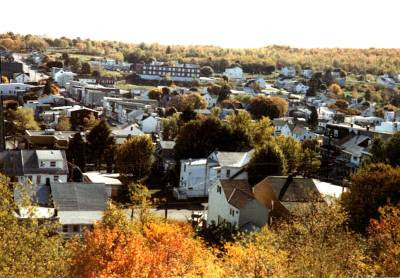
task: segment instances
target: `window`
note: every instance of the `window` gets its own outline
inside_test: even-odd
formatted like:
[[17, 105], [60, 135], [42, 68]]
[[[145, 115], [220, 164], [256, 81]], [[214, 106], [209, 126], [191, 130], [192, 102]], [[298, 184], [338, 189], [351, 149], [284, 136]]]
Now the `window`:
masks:
[[51, 161], [50, 164], [51, 167], [56, 167], [56, 162], [55, 161]]
[[43, 161], [40, 162], [40, 167], [45, 167], [45, 162]]
[[36, 183], [39, 184], [41, 183], [41, 177], [39, 174], [36, 178]]
[[69, 225], [63, 225], [62, 228], [63, 232], [66, 233], [69, 231], [68, 226]]
[[226, 172], [226, 177], [230, 177], [230, 169], [227, 169]]
[[221, 194], [222, 190], [221, 191], [221, 186], [218, 186], [217, 188], [217, 192]]
[[186, 164], [184, 164], [184, 172], [186, 172]]
[[80, 232], [80, 226], [78, 225], [73, 225], [73, 232], [76, 233]]
[[59, 178], [59, 176], [54, 176], [53, 180], [55, 181], [53, 182], [58, 182]]
[[235, 210], [231, 208], [230, 209], [229, 215], [230, 214], [232, 216], [236, 215], [235, 214]]

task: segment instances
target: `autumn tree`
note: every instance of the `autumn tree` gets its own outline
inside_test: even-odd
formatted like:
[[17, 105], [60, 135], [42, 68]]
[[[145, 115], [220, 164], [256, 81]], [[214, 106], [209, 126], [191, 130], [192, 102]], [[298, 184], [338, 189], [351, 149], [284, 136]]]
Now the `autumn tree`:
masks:
[[149, 175], [153, 161], [153, 157], [154, 149], [153, 143], [150, 137], [146, 135], [141, 136], [134, 136], [129, 138], [121, 145], [117, 148], [116, 157], [116, 166], [119, 172], [124, 178], [135, 181], [141, 180]]
[[169, 104], [170, 107], [174, 107], [179, 111], [181, 112], [188, 109], [203, 109], [207, 107], [207, 101], [198, 93], [189, 93], [189, 94], [173, 96], [170, 101]]
[[105, 154], [108, 148], [112, 148], [115, 144], [115, 138], [111, 135], [111, 131], [105, 120], [101, 120], [97, 125], [95, 125], [87, 135], [88, 153], [88, 160], [95, 163], [95, 165], [98, 169], [101, 165], [105, 158]]
[[385, 150], [386, 157], [389, 163], [393, 166], [400, 166], [400, 132], [396, 132], [389, 140], [385, 145]]
[[64, 116], [61, 116], [58, 120], [58, 122], [56, 128], [57, 131], [67, 131], [71, 130], [72, 126], [68, 117]]
[[28, 108], [18, 107], [18, 109], [16, 110], [12, 110], [10, 114], [10, 120], [12, 127], [12, 134], [15, 136], [20, 136], [24, 135], [26, 130], [39, 130], [39, 126], [37, 122], [35, 121], [34, 116], [33, 110]]
[[369, 238], [368, 240], [369, 244], [368, 248], [377, 269], [377, 276], [384, 277], [396, 277], [400, 276], [400, 248], [399, 244], [400, 240], [400, 206], [391, 206], [387, 205], [379, 209], [379, 219], [371, 219], [368, 230]]
[[162, 139], [165, 140], [172, 140], [176, 138], [176, 137], [179, 133], [180, 127], [182, 124], [180, 118], [178, 114], [173, 114], [173, 115], [166, 118], [163, 118], [161, 122], [162, 128]]
[[336, 95], [337, 96], [341, 97], [343, 94], [342, 88], [339, 86], [341, 85], [339, 85], [335, 83], [335, 84], [330, 85], [329, 87], [329, 91]]
[[99, 123], [99, 121], [92, 112], [86, 118], [85, 116], [82, 123], [79, 123], [74, 125], [82, 124], [85, 130], [91, 129]]
[[152, 90], [150, 90], [148, 94], [148, 96], [150, 99], [159, 100], [161, 99], [162, 93], [160, 90], [154, 89]]
[[273, 119], [284, 116], [288, 109], [288, 103], [283, 99], [279, 97], [268, 97], [261, 95], [253, 98], [252, 97], [249, 110], [255, 119], [259, 119], [264, 116]]
[[380, 163], [376, 164], [369, 164], [360, 169], [351, 177], [351, 181], [349, 186], [349, 190], [342, 195], [342, 202], [349, 215], [349, 223], [354, 230], [361, 232], [365, 232], [371, 218], [377, 219], [379, 217], [378, 208], [390, 203], [396, 205], [400, 200], [400, 168], [394, 168], [389, 165]]
[[75, 244], [74, 255], [72, 259], [72, 277], [135, 277], [139, 275], [145, 277], [172, 277], [219, 276], [221, 271], [215, 262], [215, 258], [210, 250], [206, 248], [202, 241], [194, 238], [194, 234], [191, 227], [187, 224], [165, 223], [157, 220], [148, 222], [142, 226], [136, 221], [130, 221], [124, 218], [124, 214], [116, 212], [110, 213], [106, 211], [102, 222], [96, 225], [93, 231], [87, 232], [84, 239], [84, 244]]
[[9, 81], [7, 77], [5, 76], [0, 76], [0, 83], [9, 83]]
[[282, 175], [286, 173], [287, 163], [284, 155], [282, 151], [277, 144], [271, 143], [265, 143], [264, 145], [256, 149], [255, 150], [247, 168], [248, 176], [249, 183], [253, 186], [268, 176], [278, 176]]
[[[36, 218], [37, 209], [31, 204], [26, 192], [21, 187], [21, 192], [25, 192], [18, 204], [14, 202], [14, 196], [10, 182], [5, 176], [0, 175], [0, 277], [25, 277], [29, 278], [40, 277], [48, 278], [57, 277], [69, 277], [68, 266], [67, 261], [69, 257], [68, 250], [63, 246], [64, 241], [61, 236], [56, 232], [60, 227], [51, 221], [46, 221], [43, 223]], [[19, 214], [21, 218], [15, 217]]]

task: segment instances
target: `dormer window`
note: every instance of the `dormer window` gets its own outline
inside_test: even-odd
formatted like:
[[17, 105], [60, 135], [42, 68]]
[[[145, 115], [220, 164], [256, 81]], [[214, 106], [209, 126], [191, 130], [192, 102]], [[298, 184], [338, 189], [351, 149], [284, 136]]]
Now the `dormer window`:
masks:
[[56, 167], [56, 161], [51, 161], [50, 164], [51, 167]]

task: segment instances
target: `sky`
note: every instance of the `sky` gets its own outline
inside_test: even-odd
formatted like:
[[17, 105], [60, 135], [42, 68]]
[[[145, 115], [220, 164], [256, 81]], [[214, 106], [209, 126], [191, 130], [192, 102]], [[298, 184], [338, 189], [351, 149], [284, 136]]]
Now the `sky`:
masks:
[[45, 35], [53, 38], [63, 36], [73, 38], [78, 37], [99, 40], [113, 40], [137, 43], [143, 42], [148, 43], [156, 42], [167, 45], [213, 45], [236, 48], [261, 47], [274, 44], [309, 48], [336, 47], [366, 48], [371, 47], [400, 48], [400, 36], [397, 31], [400, 24], [399, 20], [400, 0], [239, 0], [113, 0], [26, 0], [10, 1], [0, 0], [0, 32], [11, 31], [15, 33]]

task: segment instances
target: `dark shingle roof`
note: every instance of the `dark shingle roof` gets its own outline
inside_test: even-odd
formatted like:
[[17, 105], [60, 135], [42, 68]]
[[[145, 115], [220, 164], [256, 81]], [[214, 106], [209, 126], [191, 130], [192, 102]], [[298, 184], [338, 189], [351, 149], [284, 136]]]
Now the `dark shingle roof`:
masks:
[[107, 196], [104, 184], [96, 183], [91, 184], [77, 183], [55, 183], [51, 185], [51, 192], [55, 207], [61, 211], [104, 211], [106, 207]]
[[252, 193], [249, 185], [247, 180], [220, 180], [221, 185], [223, 189], [228, 202], [228, 203], [237, 208], [242, 208], [249, 202], [255, 199]]
[[66, 156], [65, 151], [60, 150], [56, 150], [55, 157], [59, 157], [59, 151], [63, 159], [63, 168], [40, 168], [36, 150], [17, 150], [15, 151], [6, 151], [0, 154], [0, 158], [3, 168], [3, 173], [9, 176], [21, 176], [29, 174], [43, 174], [64, 175], [68, 174], [68, 168]]

